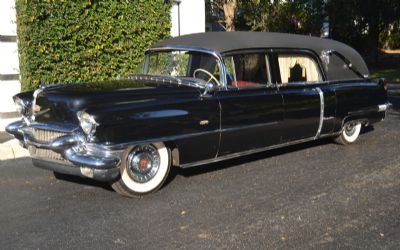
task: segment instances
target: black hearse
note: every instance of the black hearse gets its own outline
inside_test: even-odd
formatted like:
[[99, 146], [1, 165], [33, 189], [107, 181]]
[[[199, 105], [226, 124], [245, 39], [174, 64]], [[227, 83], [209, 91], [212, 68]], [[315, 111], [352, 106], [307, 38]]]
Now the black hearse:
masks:
[[43, 85], [35, 91], [17, 94], [14, 99], [22, 115], [22, 120], [9, 125], [6, 130], [19, 139], [24, 147], [28, 148], [35, 166], [54, 171], [56, 175], [63, 174], [77, 175], [111, 183], [112, 187], [119, 193], [127, 196], [142, 195], [159, 189], [167, 177], [171, 166], [186, 168], [298, 143], [330, 137], [342, 144], [352, 143], [358, 138], [361, 128], [384, 119], [388, 105], [386, 84], [371, 82], [366, 64], [357, 52], [348, 46], [332, 40], [289, 34], [253, 32], [219, 33], [194, 34], [165, 40], [146, 50], [143, 74], [130, 75], [129, 79], [109, 82], [53, 85]]

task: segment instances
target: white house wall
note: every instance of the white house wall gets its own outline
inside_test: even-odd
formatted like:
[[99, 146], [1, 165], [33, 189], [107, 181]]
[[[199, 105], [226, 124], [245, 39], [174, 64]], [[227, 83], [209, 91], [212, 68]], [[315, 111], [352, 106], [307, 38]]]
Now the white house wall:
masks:
[[180, 1], [173, 1], [173, 6], [171, 10], [171, 19], [172, 25], [171, 32], [171, 36], [176, 36], [194, 33], [205, 32], [205, 0], [182, 0]]
[[1, 0], [0, 3], [0, 73], [0, 131], [4, 131], [4, 127], [10, 122], [16, 119], [15, 116], [17, 116], [13, 102], [12, 96], [21, 91], [21, 86], [19, 80], [19, 67], [18, 52], [16, 38], [16, 21], [15, 0]]

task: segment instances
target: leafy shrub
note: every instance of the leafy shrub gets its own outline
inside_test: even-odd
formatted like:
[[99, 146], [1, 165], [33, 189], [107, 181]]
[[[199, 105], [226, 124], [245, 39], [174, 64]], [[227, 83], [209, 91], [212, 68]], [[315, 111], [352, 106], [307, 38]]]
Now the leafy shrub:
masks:
[[391, 49], [393, 50], [400, 49], [400, 29], [398, 30], [393, 31], [389, 32], [388, 29], [381, 33], [379, 38], [381, 47], [385, 49]]
[[32, 0], [16, 0], [18, 41], [20, 60], [20, 73], [23, 90], [31, 90], [37, 88], [38, 84], [111, 80], [118, 77], [125, 78], [137, 68], [141, 62], [145, 49], [156, 42], [169, 36], [170, 28], [170, 4], [165, 4], [163, 0], [88, 0], [84, 1]]

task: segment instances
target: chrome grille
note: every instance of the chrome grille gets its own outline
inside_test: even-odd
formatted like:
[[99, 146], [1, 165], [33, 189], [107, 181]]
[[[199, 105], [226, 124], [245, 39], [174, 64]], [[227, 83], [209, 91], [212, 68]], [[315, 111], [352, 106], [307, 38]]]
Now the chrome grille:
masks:
[[37, 128], [32, 128], [32, 134], [34, 138], [38, 141], [42, 143], [49, 143], [55, 139], [62, 136], [67, 135], [67, 133], [58, 131], [49, 130]]
[[29, 153], [30, 153], [32, 157], [39, 158], [41, 158], [51, 160], [61, 161], [65, 162], [69, 162], [69, 161], [63, 158], [60, 154], [48, 149], [38, 148], [36, 148], [32, 146], [30, 146], [29, 149]]

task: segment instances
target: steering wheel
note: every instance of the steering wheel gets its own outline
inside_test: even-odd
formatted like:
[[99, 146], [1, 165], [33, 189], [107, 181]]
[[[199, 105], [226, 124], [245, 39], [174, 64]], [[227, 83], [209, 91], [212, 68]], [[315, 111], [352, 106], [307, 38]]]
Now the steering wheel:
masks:
[[204, 69], [200, 68], [199, 68], [195, 70], [194, 69], [193, 76], [195, 78], [196, 78], [196, 74], [199, 72], [203, 72], [204, 73], [210, 77], [206, 82], [206, 84], [210, 82], [211, 80], [216, 81], [214, 82], [218, 85], [221, 85], [217, 78], [216, 78], [208, 71]]

